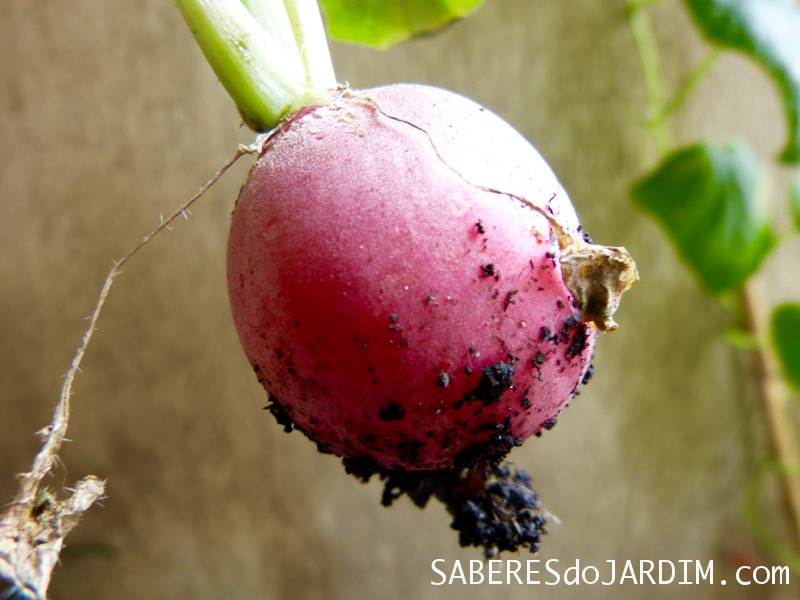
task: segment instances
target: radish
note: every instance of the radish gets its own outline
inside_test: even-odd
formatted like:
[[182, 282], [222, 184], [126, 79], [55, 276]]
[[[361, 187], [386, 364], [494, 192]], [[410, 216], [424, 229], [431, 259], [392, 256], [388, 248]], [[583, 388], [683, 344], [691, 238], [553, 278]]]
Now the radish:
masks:
[[495, 456], [552, 423], [586, 373], [596, 331], [580, 321], [576, 301], [563, 282], [558, 263], [561, 251], [546, 219], [517, 198], [536, 198], [579, 237], [581, 228], [565, 192], [537, 152], [505, 122], [467, 99], [443, 90], [415, 85], [396, 85], [356, 94], [350, 92], [327, 104], [301, 111], [273, 134], [238, 199], [229, 236], [228, 277], [233, 313], [245, 351], [275, 404], [288, 413], [294, 425], [323, 446], [344, 457], [368, 456], [387, 469], [446, 469], [481, 451]]
[[232, 313], [245, 353], [270, 399], [270, 409], [287, 431], [297, 427], [325, 451], [342, 456], [349, 471], [366, 480], [376, 472], [386, 480], [385, 505], [404, 492], [422, 506], [432, 494], [447, 503], [465, 544], [483, 545], [490, 552], [526, 545], [535, 549], [544, 521], [526, 475], [498, 466], [507, 453], [527, 438], [549, 428], [587, 376], [597, 330], [611, 330], [620, 295], [638, 276], [626, 250], [593, 245], [583, 231], [568, 197], [541, 155], [505, 121], [464, 97], [436, 88], [405, 83], [358, 92], [336, 85], [315, 3], [298, 0], [257, 2], [179, 0], [178, 5], [206, 55], [252, 128], [267, 133], [262, 152], [235, 204], [228, 246], [228, 282]]

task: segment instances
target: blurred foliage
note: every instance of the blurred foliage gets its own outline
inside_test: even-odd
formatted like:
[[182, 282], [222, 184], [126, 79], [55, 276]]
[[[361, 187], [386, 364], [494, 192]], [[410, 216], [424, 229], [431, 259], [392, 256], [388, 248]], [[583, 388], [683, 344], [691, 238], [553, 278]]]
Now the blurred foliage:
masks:
[[[746, 54], [768, 72], [775, 83], [787, 117], [788, 142], [780, 158], [787, 163], [800, 163], [800, 10], [794, 0], [683, 0], [686, 8], [713, 49], [668, 101], [664, 99], [660, 56], [645, 12], [654, 0], [627, 0], [628, 15], [643, 67], [648, 103], [648, 126], [661, 153], [660, 163], [632, 187], [633, 200], [659, 222], [678, 252], [696, 274], [705, 289], [731, 307], [729, 291], [739, 295], [741, 314], [733, 314], [737, 322], [723, 335], [734, 347], [761, 352], [765, 365], [774, 351], [788, 386], [800, 391], [800, 303], [783, 304], [773, 309], [768, 333], [753, 301], [753, 288], [748, 284], [768, 253], [776, 246], [776, 236], [759, 194], [765, 189], [766, 172], [743, 141], [719, 147], [701, 143], [678, 149], [669, 148], [666, 120], [678, 111], [700, 79], [709, 72], [720, 52], [732, 49]], [[796, 516], [799, 509], [793, 483], [799, 471], [793, 451], [793, 428], [773, 425], [787, 417], [783, 403], [775, 397], [776, 388], [763, 381], [761, 387], [776, 457], [765, 469], [782, 479], [786, 498]], [[745, 516], [757, 538], [785, 563], [800, 573], [800, 556], [780, 539], [763, 530], [759, 500], [765, 477], [759, 474], [753, 483]], [[794, 233], [800, 232], [800, 179], [796, 180], [787, 192]], [[800, 533], [795, 526], [795, 546], [800, 542]]]
[[[762, 188], [759, 173], [763, 172], [751, 151], [741, 142], [721, 147], [700, 144], [669, 152], [654, 169], [633, 187], [633, 198], [660, 223], [682, 257], [698, 276], [707, 291], [715, 294], [740, 289], [757, 270], [766, 255], [774, 246], [775, 238], [758, 194]], [[648, 114], [664, 117], [647, 121], [663, 152], [665, 120], [677, 111], [701, 78], [707, 74], [720, 50], [737, 50], [752, 58], [772, 76], [785, 108], [789, 141], [781, 157], [786, 162], [800, 162], [800, 10], [794, 0], [684, 0], [685, 6], [708, 41], [715, 47], [684, 84], [670, 100], [662, 100], [661, 63], [651, 31], [643, 25], [644, 13], [652, 2], [647, 0], [628, 0], [627, 7], [643, 65], [648, 93]], [[800, 231], [800, 178], [787, 193], [796, 231]], [[773, 341], [789, 339], [788, 320], [773, 318]], [[787, 361], [792, 355], [775, 346], [785, 374], [793, 371]]]
[[328, 22], [329, 32], [334, 38], [345, 41], [355, 42], [379, 48], [386, 48], [414, 37], [432, 34], [456, 20], [464, 17], [480, 5], [484, 0], [321, 0]]
[[701, 144], [682, 149], [668, 156], [656, 170], [635, 185], [633, 195], [638, 205], [657, 219], [670, 237], [681, 255], [709, 292], [720, 293], [739, 287], [756, 271], [774, 243], [774, 236], [766, 215], [757, 202], [761, 171], [754, 155], [742, 143], [718, 147]]
[[793, 220], [795, 229], [800, 233], [800, 179], [796, 179], [792, 185], [790, 191], [790, 208], [792, 212]]
[[712, 43], [744, 52], [764, 66], [776, 81], [788, 120], [789, 139], [782, 155], [783, 160], [793, 163], [800, 161], [800, 11], [793, 0], [686, 0], [686, 4], [698, 26]]
[[800, 303], [788, 303], [777, 306], [772, 314], [772, 335], [775, 348], [783, 367], [785, 378], [796, 390], [800, 390]]

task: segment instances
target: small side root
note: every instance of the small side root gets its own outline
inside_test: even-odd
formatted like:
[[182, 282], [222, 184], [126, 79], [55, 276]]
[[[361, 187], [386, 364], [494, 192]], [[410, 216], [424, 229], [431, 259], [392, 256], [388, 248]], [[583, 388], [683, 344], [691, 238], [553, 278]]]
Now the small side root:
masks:
[[122, 267], [150, 241], [180, 217], [187, 218], [189, 208], [198, 200], [244, 155], [261, 153], [271, 134], [266, 133], [258, 136], [253, 144], [240, 146], [227, 162], [188, 200], [144, 237], [126, 254], [114, 263], [104, 281], [86, 329], [65, 376], [51, 423], [37, 433], [43, 442], [30, 471], [19, 475], [19, 491], [7, 510], [0, 517], [0, 584], [6, 584], [17, 595], [27, 598], [42, 599], [46, 597], [53, 569], [58, 562], [65, 537], [77, 524], [82, 514], [103, 497], [106, 483], [91, 475], [79, 481], [64, 499], [59, 499], [46, 488], [41, 487], [42, 479], [51, 472], [58, 460], [58, 454], [65, 439], [70, 413], [70, 403], [75, 378], [80, 371], [80, 366], [111, 288]]

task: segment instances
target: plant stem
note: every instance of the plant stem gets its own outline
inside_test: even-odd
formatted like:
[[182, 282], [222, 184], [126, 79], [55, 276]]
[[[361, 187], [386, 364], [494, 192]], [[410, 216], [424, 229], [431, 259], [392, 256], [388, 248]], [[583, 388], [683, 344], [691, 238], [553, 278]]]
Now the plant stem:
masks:
[[[714, 51], [701, 63], [668, 102], [663, 102], [663, 86], [661, 64], [652, 28], [643, 8], [650, 3], [646, 0], [627, 0], [628, 15], [643, 68], [647, 95], [647, 124], [662, 156], [667, 153], [672, 145], [668, 127], [668, 120], [685, 101], [715, 63], [720, 52]], [[797, 465], [798, 450], [788, 415], [788, 400], [785, 387], [776, 358], [768, 341], [764, 341], [756, 347], [758, 387], [767, 422], [767, 428], [774, 455], [781, 465]], [[769, 340], [765, 311], [761, 301], [762, 295], [755, 277], [751, 277], [739, 291], [744, 314], [745, 328], [758, 339]], [[800, 550], [800, 480], [788, 469], [781, 469], [780, 473], [783, 500], [791, 525], [794, 547]]]
[[646, 4], [636, 0], [626, 0], [629, 22], [642, 65], [646, 94], [646, 111], [648, 127], [653, 137], [659, 154], [663, 155], [672, 144], [671, 136], [665, 122], [655, 122], [654, 119], [663, 105], [664, 87], [661, 75], [662, 71], [660, 57], [654, 33], [652, 27], [645, 11]]
[[665, 124], [684, 104], [702, 80], [711, 70], [723, 52], [718, 49], [713, 49], [705, 58], [694, 70], [673, 95], [670, 99], [657, 108], [650, 116], [649, 127], [659, 127]]
[[337, 87], [325, 36], [314, 0], [257, 0], [176, 0], [179, 9], [207, 60], [236, 104], [245, 123], [256, 131], [270, 131], [284, 118], [306, 105], [319, 102], [326, 91]]
[[264, 30], [270, 35], [289, 53], [296, 58], [297, 63], [302, 63], [291, 23], [287, 12], [282, 2], [265, 2], [261, 0], [241, 0], [241, 2], [253, 16]]
[[317, 4], [317, 0], [284, 0], [285, 6], [306, 73], [308, 88], [313, 92], [316, 88], [323, 87], [317, 91], [323, 92], [336, 84], [336, 80], [321, 16]]
[[[762, 300], [763, 296], [757, 278], [752, 278], [742, 287], [741, 294], [744, 316], [747, 328], [764, 341], [758, 348], [756, 353], [758, 384], [773, 452], [779, 465], [793, 465], [797, 463], [798, 449], [790, 423], [788, 397], [777, 360], [769, 342], [769, 329]], [[788, 515], [795, 548], [800, 549], [800, 480], [789, 469], [782, 469], [778, 471], [781, 483], [783, 501]]]

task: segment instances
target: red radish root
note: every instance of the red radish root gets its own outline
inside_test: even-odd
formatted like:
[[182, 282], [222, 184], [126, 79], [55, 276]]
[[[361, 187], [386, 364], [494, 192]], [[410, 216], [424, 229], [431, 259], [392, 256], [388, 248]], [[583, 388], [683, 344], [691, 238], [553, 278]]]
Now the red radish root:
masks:
[[303, 109], [274, 132], [239, 197], [229, 237], [229, 287], [234, 318], [246, 353], [274, 404], [322, 448], [348, 458], [369, 457], [385, 469], [428, 470], [467, 466], [484, 459], [497, 460], [524, 439], [552, 425], [586, 373], [597, 330], [581, 319], [580, 305], [563, 281], [559, 238], [587, 247], [569, 198], [538, 152], [504, 121], [467, 99], [433, 87], [396, 85], [357, 94], [346, 92], [328, 104]]
[[616, 328], [612, 316], [622, 292], [636, 280], [636, 270], [625, 249], [591, 245], [561, 184], [535, 149], [504, 121], [473, 102], [441, 89], [405, 84], [356, 93], [345, 90], [327, 104], [303, 108], [273, 132], [241, 192], [233, 216], [228, 249], [228, 282], [233, 315], [244, 350], [272, 402], [268, 407], [288, 432], [297, 427], [326, 451], [341, 456], [348, 471], [365, 481], [377, 473], [385, 482], [384, 505], [405, 493], [420, 507], [434, 496], [448, 507], [462, 544], [483, 546], [488, 555], [525, 546], [536, 551], [546, 521], [527, 474], [499, 465], [508, 452], [527, 438], [553, 426], [560, 412], [591, 374], [590, 362], [597, 331]]

